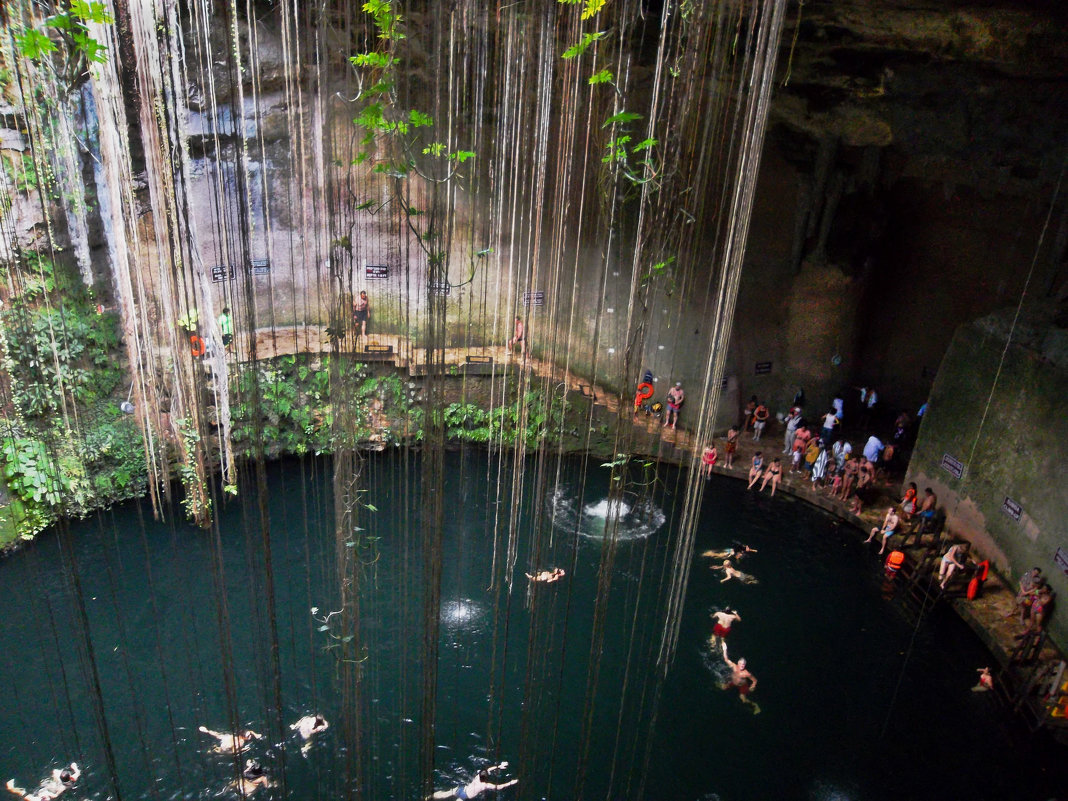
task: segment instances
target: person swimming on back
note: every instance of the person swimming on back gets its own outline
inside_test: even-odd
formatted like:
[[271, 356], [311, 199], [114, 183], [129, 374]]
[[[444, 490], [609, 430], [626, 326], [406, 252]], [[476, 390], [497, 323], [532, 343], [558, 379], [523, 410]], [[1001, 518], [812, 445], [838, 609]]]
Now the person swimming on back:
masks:
[[73, 761], [69, 766], [59, 769], [53, 769], [51, 776], [42, 782], [38, 788], [31, 793], [24, 789], [16, 786], [13, 778], [8, 780], [5, 786], [8, 791], [28, 801], [51, 801], [72, 787], [81, 775], [80, 767]]
[[329, 725], [325, 718], [321, 714], [317, 713], [315, 714], [302, 717], [290, 726], [291, 730], [296, 731], [301, 737], [305, 741], [301, 748], [302, 755], [306, 756], [312, 745], [311, 739], [316, 734], [327, 729]]
[[518, 778], [499, 784], [489, 783], [489, 775], [492, 771], [503, 770], [509, 765], [507, 761], [480, 771], [477, 776], [465, 785], [460, 785], [453, 789], [436, 792], [428, 798], [441, 800], [455, 798], [465, 801], [476, 797], [486, 790], [500, 790], [518, 783]]
[[227, 754], [239, 753], [245, 750], [253, 739], [263, 739], [263, 735], [257, 733], [251, 730], [237, 733], [221, 733], [208, 729], [204, 726], [200, 726], [199, 731], [214, 737], [219, 741], [217, 746], [212, 748], [213, 752]]
[[758, 582], [754, 577], [737, 570], [732, 566], [730, 560], [726, 560], [722, 565], [710, 567], [713, 570], [724, 570], [724, 577], [720, 583], [723, 583], [733, 578], [748, 584], [754, 584]]
[[526, 573], [525, 575], [532, 581], [546, 583], [551, 583], [557, 581], [566, 574], [564, 570], [560, 568], [553, 568], [555, 569], [541, 571], [533, 575]]
[[707, 550], [699, 555], [703, 557], [718, 559], [725, 559], [732, 558], [736, 561], [740, 559], [745, 555], [751, 553], [756, 553], [759, 551], [745, 544], [735, 543], [737, 547], [733, 547], [722, 550]]

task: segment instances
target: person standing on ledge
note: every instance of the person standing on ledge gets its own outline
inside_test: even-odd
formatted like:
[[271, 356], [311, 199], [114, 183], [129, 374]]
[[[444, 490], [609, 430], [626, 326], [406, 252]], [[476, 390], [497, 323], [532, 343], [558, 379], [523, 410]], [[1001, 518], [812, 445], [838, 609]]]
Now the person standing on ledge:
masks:
[[766, 405], [761, 401], [755, 409], [753, 415], [753, 441], [759, 441], [765, 429], [769, 416], [769, 411]]
[[665, 418], [664, 426], [670, 425], [671, 429], [676, 429], [680, 408], [684, 401], [685, 397], [681, 382], [676, 382], [675, 386], [668, 391], [666, 399], [667, 411]]
[[359, 336], [366, 338], [366, 327], [369, 316], [369, 300], [365, 289], [361, 291], [353, 304], [354, 322], [355, 327], [359, 329]]
[[430, 798], [440, 800], [456, 798], [462, 801], [475, 798], [486, 790], [500, 790], [518, 783], [518, 778], [499, 784], [495, 784], [488, 781], [490, 772], [506, 769], [509, 762], [501, 762], [501, 763], [481, 771], [478, 775], [467, 784], [459, 786], [453, 789], [435, 792]]
[[217, 321], [221, 332], [222, 342], [224, 349], [228, 348], [233, 340], [233, 321], [229, 307], [224, 307], [221, 314], [218, 316]]
[[519, 344], [521, 357], [525, 357], [526, 353], [525, 326], [520, 316], [516, 316], [514, 322], [514, 334], [512, 339], [508, 343], [509, 352], [514, 351], [515, 346]]

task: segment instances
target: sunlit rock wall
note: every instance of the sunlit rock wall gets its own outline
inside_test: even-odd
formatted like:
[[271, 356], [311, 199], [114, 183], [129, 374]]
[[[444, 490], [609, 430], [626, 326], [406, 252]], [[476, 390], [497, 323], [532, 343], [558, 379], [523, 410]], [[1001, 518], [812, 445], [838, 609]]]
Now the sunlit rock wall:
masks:
[[[1052, 636], [1062, 648], [1068, 645], [1068, 617], [1063, 606], [1068, 594], [1068, 499], [1063, 467], [1068, 459], [1068, 366], [1065, 330], [1044, 319], [1028, 316], [1018, 322], [1008, 349], [1005, 345], [1014, 308], [959, 328], [941, 365], [907, 476], [921, 488], [932, 486], [946, 512], [949, 530], [966, 538], [1014, 584], [1022, 572], [1034, 566], [1042, 567], [1059, 599], [1049, 628]], [[953, 460], [964, 465], [959, 480], [951, 471]]]

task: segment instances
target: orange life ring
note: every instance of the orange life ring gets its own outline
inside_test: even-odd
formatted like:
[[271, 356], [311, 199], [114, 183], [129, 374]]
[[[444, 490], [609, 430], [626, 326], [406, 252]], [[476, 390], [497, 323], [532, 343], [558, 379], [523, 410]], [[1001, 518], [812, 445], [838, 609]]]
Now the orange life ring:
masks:
[[191, 352], [194, 357], [198, 357], [203, 356], [206, 352], [206, 346], [204, 340], [197, 335], [192, 335], [189, 339], [191, 346]]
[[637, 385], [637, 395], [640, 400], [645, 400], [653, 396], [655, 390], [654, 389], [653, 385], [647, 382], [643, 382]]

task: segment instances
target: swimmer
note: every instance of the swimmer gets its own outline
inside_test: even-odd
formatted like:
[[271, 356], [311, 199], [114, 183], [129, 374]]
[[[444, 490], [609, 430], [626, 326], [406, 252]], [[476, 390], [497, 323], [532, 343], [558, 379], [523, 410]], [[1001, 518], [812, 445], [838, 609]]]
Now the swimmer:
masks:
[[711, 646], [715, 647], [717, 642], [726, 638], [730, 631], [733, 622], [741, 620], [740, 615], [734, 610], [729, 607], [722, 611], [717, 611], [712, 613], [711, 617], [715, 619], [713, 633], [709, 641]]
[[524, 574], [532, 581], [546, 583], [551, 583], [557, 581], [566, 574], [564, 570], [560, 568], [555, 568], [551, 570], [544, 570], [532, 575], [528, 573]]
[[241, 776], [228, 784], [227, 789], [234, 791], [243, 797], [250, 795], [262, 787], [269, 787], [274, 786], [255, 759], [248, 759]]
[[739, 559], [746, 554], [751, 553], [758, 553], [757, 549], [754, 549], [747, 545], [736, 543], [737, 548], [728, 548], [720, 551], [712, 550], [708, 550], [699, 554], [703, 557], [718, 559], [725, 559], [732, 558]]
[[725, 575], [720, 583], [723, 583], [733, 578], [748, 584], [754, 584], [758, 582], [754, 577], [736, 570], [731, 564], [731, 562], [728, 558], [722, 565], [712, 567], [711, 570], [723, 570]]
[[466, 785], [461, 785], [453, 789], [436, 792], [428, 798], [435, 799], [472, 799], [476, 797], [486, 790], [500, 790], [518, 783], [518, 778], [499, 784], [495, 784], [488, 781], [490, 772], [506, 769], [509, 762], [503, 762], [495, 766], [490, 767], [482, 771]]
[[5, 786], [8, 791], [27, 801], [51, 801], [73, 786], [82, 773], [76, 762], [72, 762], [69, 766], [59, 769], [53, 769], [51, 776], [45, 780], [41, 784], [35, 791], [31, 793], [24, 789], [16, 786], [13, 779], [9, 779]]
[[214, 753], [230, 754], [239, 753], [245, 750], [253, 739], [263, 739], [263, 735], [257, 733], [251, 730], [247, 730], [243, 732], [230, 734], [219, 733], [200, 725], [199, 731], [215, 738], [219, 741], [218, 745], [212, 748]]
[[981, 669], [976, 669], [979, 674], [978, 683], [970, 689], [974, 692], [986, 692], [993, 689], [993, 680], [988, 666]]
[[291, 730], [298, 732], [302, 739], [305, 741], [301, 748], [302, 756], [306, 756], [310, 750], [312, 745], [311, 739], [316, 734], [327, 729], [329, 725], [325, 718], [320, 714], [316, 713], [315, 715], [304, 716], [290, 726]]
[[728, 683], [722, 688], [733, 687], [737, 689], [741, 702], [754, 706], [753, 713], [758, 715], [761, 709], [747, 696], [757, 687], [757, 678], [746, 668], [746, 661], [743, 657], [736, 663], [730, 660], [724, 647], [724, 660], [731, 669], [732, 673]]

